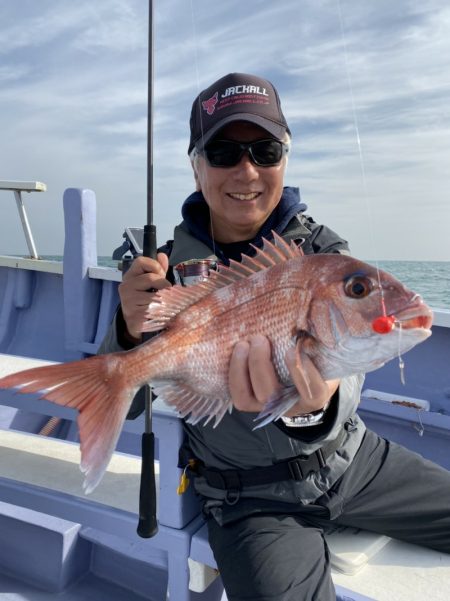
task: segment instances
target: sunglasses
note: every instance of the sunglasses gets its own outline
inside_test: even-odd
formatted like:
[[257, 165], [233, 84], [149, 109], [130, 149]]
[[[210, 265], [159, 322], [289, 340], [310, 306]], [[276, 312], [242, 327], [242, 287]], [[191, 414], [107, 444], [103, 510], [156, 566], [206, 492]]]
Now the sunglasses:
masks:
[[271, 139], [265, 139], [249, 143], [245, 143], [229, 140], [216, 140], [205, 146], [201, 152], [206, 158], [210, 166], [215, 167], [233, 167], [240, 162], [245, 152], [248, 152], [250, 158], [253, 163], [258, 166], [273, 166], [279, 163], [284, 155], [288, 152], [288, 146], [279, 140]]

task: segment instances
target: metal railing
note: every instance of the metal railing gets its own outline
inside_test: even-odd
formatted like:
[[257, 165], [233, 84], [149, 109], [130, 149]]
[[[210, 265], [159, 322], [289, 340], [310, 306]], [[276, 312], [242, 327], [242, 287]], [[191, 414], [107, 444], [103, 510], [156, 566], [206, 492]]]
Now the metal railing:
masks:
[[17, 207], [21, 221], [29, 252], [31, 258], [35, 259], [39, 258], [26, 211], [21, 194], [23, 192], [39, 192], [46, 191], [47, 188], [45, 183], [34, 181], [29, 182], [25, 181], [6, 181], [0, 180], [0, 190], [10, 190], [14, 192]]

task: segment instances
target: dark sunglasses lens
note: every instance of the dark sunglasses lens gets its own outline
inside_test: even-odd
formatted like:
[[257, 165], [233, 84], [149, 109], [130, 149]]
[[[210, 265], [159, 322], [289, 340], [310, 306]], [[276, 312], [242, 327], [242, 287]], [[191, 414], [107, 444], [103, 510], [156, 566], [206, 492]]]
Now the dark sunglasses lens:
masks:
[[282, 160], [284, 146], [279, 140], [262, 140], [247, 144], [232, 141], [222, 140], [218, 140], [210, 144], [204, 149], [204, 153], [210, 165], [214, 167], [232, 167], [239, 163], [245, 151], [248, 150], [252, 160], [256, 165], [263, 166], [269, 166], [278, 164]]
[[211, 166], [222, 167], [230, 167], [236, 165], [244, 154], [239, 144], [228, 141], [221, 141], [219, 142], [213, 142], [205, 148], [205, 154], [207, 159]]
[[274, 165], [281, 161], [283, 154], [283, 144], [276, 140], [265, 140], [256, 142], [251, 145], [251, 154], [254, 161], [257, 165], [265, 166]]

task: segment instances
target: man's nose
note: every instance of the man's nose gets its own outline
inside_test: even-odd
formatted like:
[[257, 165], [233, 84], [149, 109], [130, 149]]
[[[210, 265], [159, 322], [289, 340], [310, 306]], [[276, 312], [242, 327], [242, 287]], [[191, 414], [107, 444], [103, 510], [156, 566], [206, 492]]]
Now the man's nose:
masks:
[[248, 178], [253, 178], [259, 176], [258, 166], [253, 162], [250, 156], [248, 151], [245, 151], [241, 159], [235, 168], [236, 168], [237, 174], [243, 177]]

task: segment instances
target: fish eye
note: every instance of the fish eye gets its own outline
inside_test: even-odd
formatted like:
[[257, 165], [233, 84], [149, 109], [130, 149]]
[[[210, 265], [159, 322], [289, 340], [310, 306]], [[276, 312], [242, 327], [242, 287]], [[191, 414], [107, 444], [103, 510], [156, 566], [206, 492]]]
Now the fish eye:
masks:
[[371, 280], [367, 277], [363, 275], [355, 275], [349, 277], [344, 283], [344, 291], [347, 296], [351, 298], [358, 299], [363, 298], [369, 295], [373, 289], [373, 285]]

